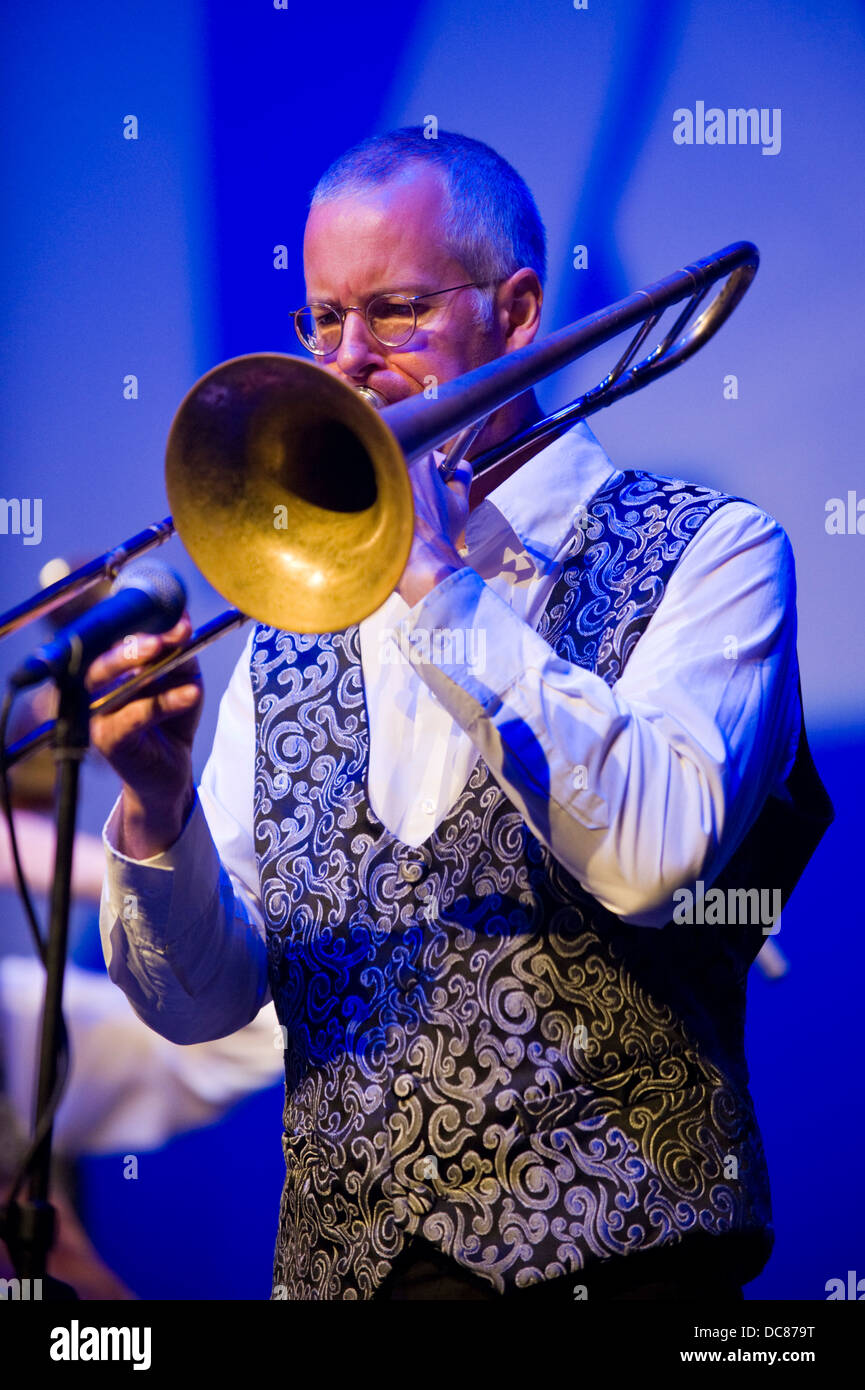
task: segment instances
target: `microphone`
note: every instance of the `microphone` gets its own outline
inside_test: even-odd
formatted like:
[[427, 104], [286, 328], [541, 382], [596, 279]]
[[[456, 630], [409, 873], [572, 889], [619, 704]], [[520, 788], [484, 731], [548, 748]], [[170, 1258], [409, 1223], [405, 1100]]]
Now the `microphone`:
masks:
[[168, 631], [180, 620], [186, 604], [186, 591], [180, 578], [164, 565], [140, 564], [124, 569], [112, 587], [111, 594], [79, 618], [60, 630], [54, 638], [28, 657], [11, 676], [9, 682], [16, 689], [39, 683], [47, 678], [79, 677], [97, 657], [125, 636], [135, 632], [158, 633]]

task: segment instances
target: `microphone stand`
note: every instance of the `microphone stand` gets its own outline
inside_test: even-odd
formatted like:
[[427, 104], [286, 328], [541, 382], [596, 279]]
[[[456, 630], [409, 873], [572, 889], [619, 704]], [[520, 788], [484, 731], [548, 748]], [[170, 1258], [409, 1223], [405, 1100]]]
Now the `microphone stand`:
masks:
[[[39, 1077], [33, 1138], [38, 1135], [56, 1087], [58, 1046], [62, 1033], [62, 996], [67, 950], [73, 855], [81, 762], [89, 745], [89, 695], [82, 676], [64, 676], [57, 680], [60, 698], [56, 730], [55, 761], [58, 767], [57, 839], [46, 962], [47, 978], [41, 1036]], [[55, 1239], [56, 1213], [48, 1200], [53, 1123], [49, 1123], [29, 1162], [29, 1199], [9, 1202], [0, 1219], [0, 1230], [20, 1279], [42, 1280], [43, 1297], [62, 1300], [78, 1298], [71, 1286], [46, 1275], [47, 1257]]]

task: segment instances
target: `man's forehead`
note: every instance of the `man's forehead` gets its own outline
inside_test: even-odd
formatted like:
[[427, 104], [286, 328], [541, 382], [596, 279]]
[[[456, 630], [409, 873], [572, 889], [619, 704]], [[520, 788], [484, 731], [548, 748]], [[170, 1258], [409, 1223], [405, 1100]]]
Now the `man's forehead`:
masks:
[[442, 243], [441, 221], [446, 205], [445, 187], [438, 170], [416, 164], [383, 184], [370, 185], [326, 200], [311, 210], [304, 237], [304, 266], [307, 277], [331, 276], [341, 268], [362, 267], [371, 273], [377, 267], [384, 276], [398, 272], [403, 265], [408, 273], [417, 270], [432, 259], [448, 258]]
[[377, 212], [397, 206], [404, 211], [417, 207], [428, 211], [434, 207], [443, 211], [446, 204], [446, 182], [442, 170], [432, 165], [426, 165], [417, 160], [407, 162], [384, 180], [360, 184], [355, 188], [329, 195], [320, 206], [325, 209], [338, 206], [346, 216]]

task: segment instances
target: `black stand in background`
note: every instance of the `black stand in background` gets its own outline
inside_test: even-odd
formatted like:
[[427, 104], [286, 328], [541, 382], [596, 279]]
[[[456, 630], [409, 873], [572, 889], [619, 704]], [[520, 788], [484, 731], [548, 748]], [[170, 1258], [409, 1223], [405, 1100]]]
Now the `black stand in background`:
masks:
[[46, 1275], [47, 1255], [55, 1240], [56, 1212], [48, 1201], [53, 1123], [43, 1119], [51, 1104], [57, 1081], [58, 1044], [63, 1036], [62, 997], [67, 950], [73, 852], [77, 810], [80, 765], [89, 744], [89, 695], [82, 678], [65, 677], [58, 682], [60, 698], [56, 732], [55, 760], [58, 766], [58, 799], [56, 851], [46, 963], [47, 974], [45, 1002], [41, 1036], [40, 1064], [34, 1133], [34, 1140], [42, 1136], [29, 1161], [29, 1199], [21, 1201], [11, 1200], [0, 1217], [0, 1233], [7, 1246], [19, 1279], [42, 1280], [42, 1299], [68, 1300], [78, 1298], [71, 1286]]

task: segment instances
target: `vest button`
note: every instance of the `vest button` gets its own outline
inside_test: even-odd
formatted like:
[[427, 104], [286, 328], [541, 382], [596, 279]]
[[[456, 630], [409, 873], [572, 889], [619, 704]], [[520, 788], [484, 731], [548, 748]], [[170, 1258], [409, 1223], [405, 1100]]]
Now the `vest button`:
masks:
[[415, 883], [419, 881], [423, 874], [423, 866], [419, 861], [410, 860], [401, 862], [399, 866], [399, 876], [404, 880], [408, 882]]
[[409, 1073], [404, 1073], [395, 1078], [394, 1088], [402, 1096], [409, 1096], [414, 1094], [417, 1088], [417, 1083], [415, 1077]]

